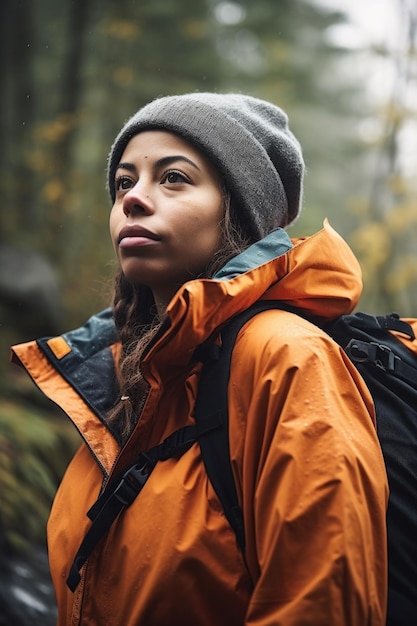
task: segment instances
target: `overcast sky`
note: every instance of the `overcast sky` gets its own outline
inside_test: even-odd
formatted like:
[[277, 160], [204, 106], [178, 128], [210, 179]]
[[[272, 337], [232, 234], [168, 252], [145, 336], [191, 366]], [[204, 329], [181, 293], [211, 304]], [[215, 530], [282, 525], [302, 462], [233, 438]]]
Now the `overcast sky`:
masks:
[[[310, 0], [313, 2], [332, 9], [339, 9], [347, 14], [352, 25], [343, 25], [334, 28], [333, 35], [338, 38], [340, 44], [349, 47], [361, 47], [370, 43], [385, 43], [396, 48], [401, 42], [401, 31], [399, 13], [400, 0]], [[415, 2], [415, 0], [403, 0], [405, 4], [409, 2]]]
[[[390, 102], [409, 111], [417, 111], [417, 98], [416, 61], [409, 54], [408, 28], [410, 23], [410, 15], [417, 22], [417, 0], [309, 0], [328, 8], [341, 10], [347, 15], [350, 23], [332, 27], [325, 34], [337, 45], [358, 50], [360, 62], [346, 68], [347, 73], [355, 67], [355, 75], [360, 76], [371, 98], [378, 108], [378, 103], [383, 106]], [[403, 124], [401, 135], [402, 159], [403, 171], [411, 176], [415, 176], [417, 164], [417, 126], [414, 115], [409, 114], [407, 123]], [[376, 140], [383, 129], [380, 125], [381, 120], [376, 115], [363, 120], [358, 131], [365, 139]], [[389, 54], [385, 55], [374, 54], [371, 49], [377, 47], [388, 50]], [[412, 70], [410, 63], [414, 66]]]

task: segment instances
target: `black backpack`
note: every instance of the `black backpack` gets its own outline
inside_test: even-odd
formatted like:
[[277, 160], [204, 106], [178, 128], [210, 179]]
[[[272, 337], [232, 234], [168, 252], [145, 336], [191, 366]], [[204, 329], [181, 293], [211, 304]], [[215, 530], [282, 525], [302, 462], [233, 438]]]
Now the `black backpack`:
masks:
[[[397, 315], [375, 316], [363, 313], [342, 316], [323, 328], [346, 352], [364, 379], [373, 397], [377, 418], [377, 431], [386, 464], [390, 492], [387, 516], [389, 568], [387, 626], [410, 626], [417, 623], [417, 357], [389, 331], [394, 329], [411, 341], [415, 339], [412, 327]], [[274, 307], [300, 314], [299, 310], [272, 302], [259, 302], [233, 319], [222, 331], [222, 346], [217, 355], [209, 357], [201, 375], [196, 406], [196, 421], [208, 421], [210, 415], [220, 414], [222, 427], [200, 442], [203, 457], [210, 480], [223, 506], [226, 515], [235, 532], [240, 549], [244, 552], [243, 518], [239, 505], [230, 462], [227, 422], [227, 389], [232, 351], [238, 332], [249, 319], [261, 311]]]
[[[408, 626], [417, 624], [417, 357], [389, 331], [396, 330], [412, 342], [415, 338], [412, 327], [396, 315], [379, 316], [357, 313], [343, 316], [322, 328], [341, 345], [364, 379], [374, 399], [377, 418], [377, 431], [386, 464], [390, 490], [387, 518], [389, 565], [389, 592], [387, 626]], [[197, 350], [195, 356], [204, 363], [200, 379], [195, 408], [196, 424], [187, 426], [176, 431], [159, 445], [138, 456], [135, 463], [120, 477], [113, 479], [88, 513], [92, 523], [75, 557], [67, 582], [68, 586], [74, 591], [80, 580], [80, 570], [100, 539], [108, 530], [119, 513], [133, 502], [140, 492], [156, 463], [167, 458], [178, 457], [198, 441], [208, 476], [222, 504], [225, 514], [236, 534], [237, 542], [243, 554], [245, 553], [243, 516], [239, 504], [230, 461], [228, 433], [228, 385], [232, 352], [238, 332], [247, 321], [260, 312], [272, 308], [286, 309], [301, 316], [300, 311], [277, 302], [261, 301], [235, 317], [223, 327], [221, 348], [214, 342], [207, 342]]]

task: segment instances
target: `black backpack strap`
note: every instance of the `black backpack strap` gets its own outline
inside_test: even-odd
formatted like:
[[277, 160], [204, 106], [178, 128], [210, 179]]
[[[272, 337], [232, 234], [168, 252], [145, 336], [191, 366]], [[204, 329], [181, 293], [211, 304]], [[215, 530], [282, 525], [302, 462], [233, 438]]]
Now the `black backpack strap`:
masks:
[[[203, 355], [204, 350], [199, 350], [199, 355], [204, 364], [200, 377], [195, 407], [195, 417], [198, 434], [198, 439], [204, 464], [210, 481], [222, 505], [226, 517], [235, 532], [239, 548], [244, 554], [245, 546], [243, 516], [237, 494], [230, 458], [228, 423], [228, 386], [232, 353], [236, 338], [241, 328], [254, 316], [262, 311], [274, 308], [285, 308], [269, 301], [260, 301], [235, 317], [227, 323], [221, 333], [222, 344], [220, 350], [213, 349], [213, 343], [206, 346], [210, 356], [205, 359]], [[219, 423], [220, 428], [205, 431], [205, 425], [215, 420]]]
[[414, 385], [416, 376], [414, 359], [409, 352], [407, 348], [399, 349], [400, 343], [397, 337], [388, 331], [394, 331], [398, 332], [411, 341], [415, 339], [415, 335], [412, 326], [407, 322], [401, 319], [396, 313], [380, 316], [360, 312], [355, 314], [343, 316], [323, 327], [329, 335], [342, 346], [349, 357], [356, 365], [370, 363], [380, 368], [394, 376]]
[[135, 464], [128, 468], [121, 478], [112, 482], [86, 514], [93, 521], [76, 554], [67, 579], [67, 584], [73, 593], [81, 580], [80, 571], [99, 541], [108, 531], [118, 515], [134, 501], [142, 489], [158, 461], [180, 456], [190, 448], [196, 441], [197, 431], [195, 426], [189, 425], [176, 431], [161, 443], [148, 451], [139, 455]]
[[411, 340], [415, 340], [415, 334], [413, 329], [409, 323], [401, 319], [397, 313], [393, 313], [383, 316], [377, 316], [376, 318], [381, 327], [387, 330], [397, 331], [406, 336]]

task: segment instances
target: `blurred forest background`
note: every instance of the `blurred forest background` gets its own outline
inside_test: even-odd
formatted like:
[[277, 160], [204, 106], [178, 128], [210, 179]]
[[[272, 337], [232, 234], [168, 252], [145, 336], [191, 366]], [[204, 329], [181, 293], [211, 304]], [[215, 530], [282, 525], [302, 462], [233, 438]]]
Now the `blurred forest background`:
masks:
[[[108, 230], [109, 201], [105, 186], [106, 159], [111, 144], [122, 123], [141, 106], [156, 96], [206, 90], [240, 91], [271, 100], [289, 112], [291, 126], [303, 146], [307, 169], [302, 217], [290, 231], [290, 235], [310, 234], [320, 228], [325, 217], [350, 243], [362, 263], [365, 288], [360, 308], [372, 312], [396, 311], [417, 317], [417, 8], [413, 0], [255, 0], [2, 0], [0, 7], [0, 134], [0, 181], [2, 201], [0, 235], [0, 555], [0, 624], [53, 624], [54, 607], [44, 565], [45, 522], [53, 494], [77, 442], [72, 428], [32, 387], [26, 377], [8, 363], [8, 345], [82, 325], [87, 317], [110, 303], [114, 265]], [[376, 37], [354, 24], [355, 6], [384, 27]]]

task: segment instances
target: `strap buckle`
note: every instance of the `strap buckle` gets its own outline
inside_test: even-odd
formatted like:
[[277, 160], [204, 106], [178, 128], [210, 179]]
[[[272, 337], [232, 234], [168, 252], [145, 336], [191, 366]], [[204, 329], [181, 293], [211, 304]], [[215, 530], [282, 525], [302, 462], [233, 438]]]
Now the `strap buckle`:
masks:
[[353, 361], [360, 363], [368, 361], [372, 362], [376, 366], [385, 371], [393, 372], [395, 371], [396, 361], [400, 359], [394, 353], [389, 346], [375, 342], [366, 342], [354, 339], [352, 339], [346, 347], [346, 352]]
[[145, 462], [131, 466], [122, 477], [118, 485], [114, 490], [113, 495], [123, 506], [127, 507], [131, 505], [143, 487], [149, 475], [149, 470], [150, 460], [147, 458]]
[[398, 358], [389, 347], [382, 344], [377, 344], [377, 357], [375, 361], [376, 366], [384, 370], [392, 372], [395, 370], [395, 359], [399, 359]]

